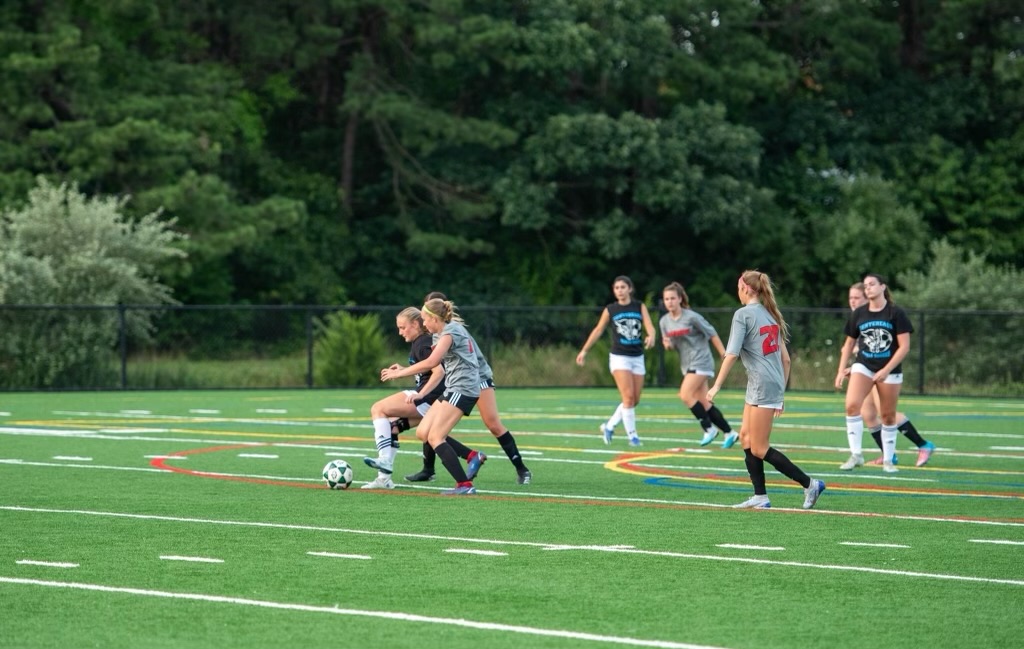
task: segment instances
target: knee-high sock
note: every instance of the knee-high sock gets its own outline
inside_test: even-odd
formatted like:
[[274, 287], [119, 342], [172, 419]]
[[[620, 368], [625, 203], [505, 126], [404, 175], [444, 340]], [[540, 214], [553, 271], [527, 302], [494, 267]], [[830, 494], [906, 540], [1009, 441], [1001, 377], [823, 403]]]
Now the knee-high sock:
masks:
[[714, 425], [720, 429], [723, 433], [728, 433], [732, 432], [731, 426], [716, 406], [712, 404], [711, 408], [707, 410], [709, 417]]
[[798, 467], [789, 460], [787, 456], [773, 448], [771, 446], [765, 456], [764, 460], [769, 463], [777, 470], [801, 485], [805, 489], [810, 486], [810, 478]]
[[846, 423], [848, 438], [848, 443], [851, 454], [859, 455], [863, 454], [862, 440], [863, 432], [863, 418], [859, 415], [851, 417], [847, 415], [846, 419]]
[[635, 408], [622, 408], [622, 418], [624, 427], [628, 435], [636, 434], [636, 425]]
[[434, 447], [434, 451], [457, 484], [468, 482], [468, 479], [461, 463], [455, 452], [446, 440]]
[[909, 419], [905, 419], [902, 423], [897, 426], [898, 430], [902, 433], [919, 448], [924, 446], [928, 443], [919, 433], [914, 425]]
[[879, 426], [874, 426], [868, 429], [871, 436], [880, 450], [884, 450], [883, 447], [881, 437], [881, 425], [877, 425]]
[[435, 473], [436, 455], [433, 448], [429, 443], [424, 442], [422, 451], [423, 457], [423, 471], [429, 473]]
[[766, 480], [764, 470], [764, 461], [751, 453], [750, 449], [744, 449], [744, 456], [745, 463], [754, 491], [754, 495], [767, 495], [766, 488]]
[[609, 429], [614, 429], [622, 421], [623, 417], [623, 406], [620, 402], [610, 418], [607, 420], [606, 425]]
[[522, 472], [527, 470], [525, 465], [522, 460], [515, 440], [510, 431], [506, 430], [497, 440], [506, 454], [517, 470], [517, 472]]
[[391, 438], [391, 421], [387, 418], [378, 418], [373, 420], [375, 442], [378, 453], [378, 457], [390, 460]]
[[473, 450], [467, 447], [457, 440], [448, 435], [447, 442], [459, 458], [468, 459]]
[[881, 432], [881, 436], [883, 445], [883, 461], [886, 463], [892, 463], [895, 454], [896, 442], [898, 435], [898, 430], [896, 426], [887, 426], [883, 424]]
[[706, 432], [710, 432], [714, 426], [709, 416], [709, 414], [702, 404], [699, 401], [689, 408], [700, 424], [702, 429]]

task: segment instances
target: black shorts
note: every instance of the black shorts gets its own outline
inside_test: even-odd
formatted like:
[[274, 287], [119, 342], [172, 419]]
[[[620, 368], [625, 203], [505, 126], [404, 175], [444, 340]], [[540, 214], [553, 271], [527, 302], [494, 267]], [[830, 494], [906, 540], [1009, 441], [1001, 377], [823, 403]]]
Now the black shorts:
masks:
[[479, 398], [464, 395], [460, 393], [446, 390], [439, 400], [447, 402], [461, 410], [464, 415], [470, 415]]
[[487, 379], [482, 381], [479, 385], [479, 389], [482, 391], [487, 389], [491, 389], [495, 388], [495, 385], [493, 379]]
[[418, 406], [424, 404], [431, 405], [441, 397], [442, 392], [431, 392], [424, 397], [413, 401], [414, 405]]

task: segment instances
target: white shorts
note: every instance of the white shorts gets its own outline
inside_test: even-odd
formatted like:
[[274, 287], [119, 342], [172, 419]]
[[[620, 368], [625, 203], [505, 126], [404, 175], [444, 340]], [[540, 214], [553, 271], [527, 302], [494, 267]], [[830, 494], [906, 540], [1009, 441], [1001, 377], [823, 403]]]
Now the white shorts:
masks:
[[643, 355], [635, 356], [630, 356], [611, 354], [609, 356], [609, 368], [611, 372], [625, 370], [637, 375], [643, 376], [646, 374], [645, 365], [645, 358]]
[[[851, 372], [861, 374], [873, 380], [875, 376], [875, 372], [871, 371], [864, 365], [860, 363], [854, 363], [851, 367]], [[888, 384], [893, 384], [898, 385], [903, 383], [903, 373], [897, 374], [890, 374], [884, 379], [883, 383]]]
[[714, 376], [714, 370], [708, 370], [688, 369], [682, 374], [694, 374], [699, 376], [710, 377]]
[[783, 402], [778, 402], [776, 403], [756, 404], [752, 403], [748, 404], [760, 408], [764, 408], [776, 410], [783, 410]]
[[[427, 403], [420, 403], [415, 406], [417, 411], [421, 417], [425, 416], [427, 412], [430, 408], [431, 404]], [[408, 396], [414, 396], [419, 393], [415, 390], [403, 390], [404, 394]]]

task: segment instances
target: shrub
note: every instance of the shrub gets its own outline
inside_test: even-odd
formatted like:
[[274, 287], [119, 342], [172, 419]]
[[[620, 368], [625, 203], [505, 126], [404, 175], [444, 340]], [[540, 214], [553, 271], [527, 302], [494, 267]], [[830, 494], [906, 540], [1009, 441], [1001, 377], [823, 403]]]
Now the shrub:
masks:
[[380, 382], [379, 373], [388, 351], [378, 314], [355, 316], [345, 311], [340, 311], [314, 321], [316, 340], [314, 348], [314, 365], [315, 385], [323, 387], [340, 387], [377, 386]]

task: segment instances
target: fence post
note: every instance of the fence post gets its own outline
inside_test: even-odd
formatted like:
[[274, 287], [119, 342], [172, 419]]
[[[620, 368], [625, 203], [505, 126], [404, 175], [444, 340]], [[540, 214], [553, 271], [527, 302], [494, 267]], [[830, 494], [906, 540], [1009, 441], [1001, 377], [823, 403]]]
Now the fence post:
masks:
[[120, 381], [122, 390], [127, 389], [127, 345], [126, 322], [126, 308], [124, 304], [118, 303], [117, 307], [118, 313], [118, 332], [119, 344], [120, 366]]
[[307, 356], [307, 367], [306, 380], [307, 388], [313, 388], [313, 382], [314, 363], [313, 344], [313, 331], [312, 312], [307, 309], [305, 313], [306, 344]]
[[925, 327], [926, 317], [924, 312], [922, 311], [919, 318], [919, 341], [918, 345], [919, 349], [919, 395], [925, 395]]

